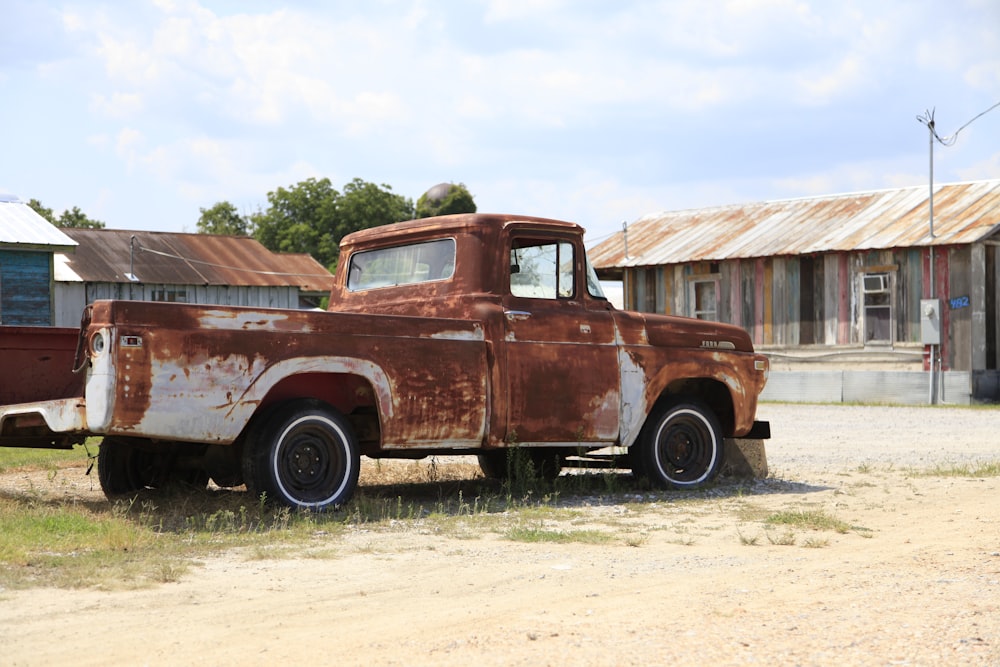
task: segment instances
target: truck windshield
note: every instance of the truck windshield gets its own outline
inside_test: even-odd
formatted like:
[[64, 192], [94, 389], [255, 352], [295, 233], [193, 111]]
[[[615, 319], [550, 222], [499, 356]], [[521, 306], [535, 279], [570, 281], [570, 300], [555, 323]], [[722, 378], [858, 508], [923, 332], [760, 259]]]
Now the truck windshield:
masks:
[[451, 279], [454, 273], [456, 252], [455, 240], [450, 238], [419, 243], [383, 248], [355, 253], [351, 256], [347, 284], [349, 290], [354, 291]]

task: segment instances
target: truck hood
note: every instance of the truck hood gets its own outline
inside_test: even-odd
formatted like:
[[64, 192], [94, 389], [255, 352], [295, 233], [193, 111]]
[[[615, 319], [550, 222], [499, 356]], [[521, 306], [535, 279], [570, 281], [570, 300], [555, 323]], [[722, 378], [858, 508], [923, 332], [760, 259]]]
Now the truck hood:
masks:
[[753, 352], [753, 345], [749, 335], [742, 327], [729, 324], [676, 316], [618, 311], [619, 327], [623, 337], [628, 341], [630, 329], [633, 333], [643, 332], [647, 343], [654, 346], [705, 349], [724, 351]]

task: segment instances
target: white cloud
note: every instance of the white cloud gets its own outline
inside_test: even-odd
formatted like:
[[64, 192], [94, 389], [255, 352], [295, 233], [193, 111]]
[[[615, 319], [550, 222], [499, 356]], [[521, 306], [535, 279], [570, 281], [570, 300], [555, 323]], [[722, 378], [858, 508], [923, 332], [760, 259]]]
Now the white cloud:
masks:
[[517, 20], [534, 19], [540, 14], [548, 14], [564, 7], [566, 3], [562, 0], [488, 0], [484, 18], [485, 23], [505, 22]]
[[[925, 3], [895, 1], [818, 3], [801, 0], [673, 0], [609, 3], [515, 0], [447, 4], [422, 0], [368, 4], [287, 2], [275, 10], [266, 3], [228, 5], [187, 0], [100, 5], [84, 0], [68, 0], [58, 31], [61, 44], [40, 49], [28, 76], [0, 65], [0, 78], [23, 89], [50, 116], [47, 126], [61, 131], [25, 130], [48, 141], [75, 175], [90, 161], [70, 153], [79, 143], [119, 162], [102, 166], [100, 187], [128, 176], [130, 190], [142, 180], [164, 200], [212, 204], [204, 198], [262, 201], [267, 190], [311, 176], [328, 176], [339, 184], [355, 176], [421, 191], [439, 180], [465, 181], [489, 208], [574, 218], [590, 226], [636, 217], [649, 210], [888, 187], [924, 177], [925, 156], [913, 114], [939, 103], [941, 116], [963, 121], [1000, 97], [1000, 35], [994, 29], [1000, 10], [986, 0], [957, 0], [945, 13]], [[982, 139], [952, 150], [941, 162], [943, 180], [994, 174], [996, 160]], [[34, 122], [25, 112], [10, 122]], [[130, 198], [123, 190], [107, 204]]]
[[984, 159], [976, 162], [964, 168], [959, 168], [955, 170], [959, 173], [963, 180], [980, 180], [1000, 178], [1000, 152], [996, 152]]
[[92, 93], [90, 107], [93, 112], [106, 117], [123, 119], [134, 116], [144, 110], [144, 100], [139, 94], [132, 92], [116, 92], [107, 95], [99, 93]]
[[140, 157], [140, 150], [144, 142], [143, 136], [141, 132], [133, 128], [126, 127], [119, 131], [115, 139], [115, 153], [128, 165], [129, 169], [134, 167]]

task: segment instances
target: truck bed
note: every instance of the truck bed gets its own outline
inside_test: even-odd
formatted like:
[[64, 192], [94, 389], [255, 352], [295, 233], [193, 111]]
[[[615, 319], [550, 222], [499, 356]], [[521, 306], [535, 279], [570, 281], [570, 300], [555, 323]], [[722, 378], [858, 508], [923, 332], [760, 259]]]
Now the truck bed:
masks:
[[79, 332], [78, 328], [35, 327], [21, 326], [0, 326], [0, 406], [82, 396], [85, 378], [85, 373], [73, 374], [73, 364]]

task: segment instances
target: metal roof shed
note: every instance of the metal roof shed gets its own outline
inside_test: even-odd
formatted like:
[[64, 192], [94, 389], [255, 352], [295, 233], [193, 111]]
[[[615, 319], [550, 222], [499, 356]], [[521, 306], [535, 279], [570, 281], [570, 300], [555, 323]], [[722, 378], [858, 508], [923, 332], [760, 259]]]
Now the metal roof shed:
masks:
[[[665, 212], [645, 216], [588, 251], [600, 278], [623, 281], [625, 307], [635, 310], [693, 316], [741, 325], [750, 332], [756, 345], [772, 357], [772, 371], [804, 368], [840, 370], [920, 370], [929, 364], [924, 332], [927, 308], [939, 315], [941, 368], [963, 373], [966, 398], [1000, 397], [1000, 244], [1000, 179], [934, 186], [934, 229], [931, 235], [927, 186]], [[901, 400], [897, 393], [886, 400]]]
[[57, 252], [72, 252], [78, 244], [14, 195], [0, 195], [0, 325], [50, 326], [53, 322], [53, 255]]

